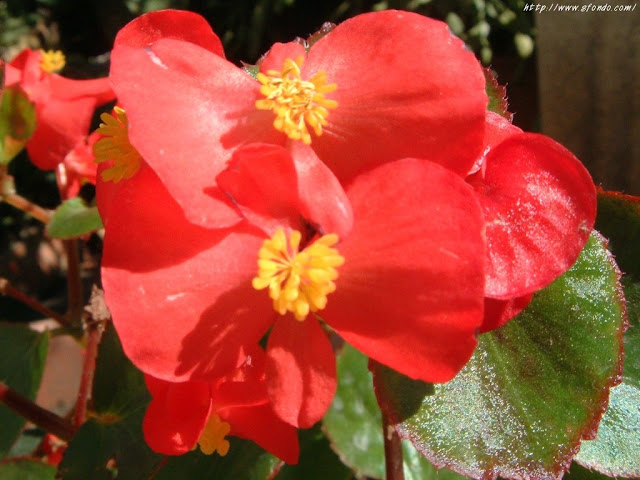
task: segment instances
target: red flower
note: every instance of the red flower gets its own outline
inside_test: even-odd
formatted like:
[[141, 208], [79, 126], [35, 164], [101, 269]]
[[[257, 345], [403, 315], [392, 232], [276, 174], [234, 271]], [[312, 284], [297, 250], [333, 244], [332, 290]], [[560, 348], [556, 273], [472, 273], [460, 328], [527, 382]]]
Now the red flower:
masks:
[[[342, 183], [351, 180], [358, 172], [404, 157], [426, 158], [465, 176], [481, 151], [487, 100], [484, 88], [484, 76], [477, 61], [460, 40], [451, 35], [446, 24], [409, 12], [387, 11], [364, 14], [345, 21], [307, 49], [299, 43], [276, 44], [262, 60], [257, 80], [225, 59], [220, 41], [202, 17], [189, 12], [172, 10], [149, 13], [134, 20], [118, 33], [113, 51], [111, 77], [119, 101], [129, 117], [131, 142], [153, 169], [192, 222], [209, 228], [234, 225], [239, 219], [212, 181], [225, 167], [236, 147], [253, 141], [287, 145], [294, 155], [316, 155], [327, 164]], [[175, 174], [181, 168], [197, 171], [198, 175]]]
[[66, 78], [54, 73], [64, 67], [64, 56], [59, 52], [49, 52], [25, 49], [14, 60], [6, 65], [5, 86], [19, 85], [36, 106], [37, 124], [34, 134], [27, 144], [27, 150], [33, 163], [42, 169], [51, 170], [63, 161], [66, 155], [88, 134], [91, 118], [96, 107], [107, 102], [112, 101], [115, 97], [108, 78], [89, 80], [75, 80]]
[[488, 111], [484, 154], [477, 164], [479, 170], [467, 179], [475, 188], [485, 213], [487, 244], [486, 318], [481, 331], [486, 331], [499, 327], [526, 307], [535, 291], [545, 287], [573, 265], [585, 244], [594, 226], [596, 211], [596, 190], [589, 173], [574, 155], [552, 139], [538, 134], [525, 133], [501, 116]]
[[[131, 178], [118, 183], [98, 181], [98, 202], [106, 228], [102, 273], [106, 299], [127, 354], [144, 372], [170, 382], [209, 381], [242, 362], [241, 346], [258, 342], [271, 327], [267, 344], [266, 389], [277, 415], [291, 425], [308, 427], [321, 418], [331, 402], [335, 388], [335, 357], [319, 319], [326, 321], [338, 334], [369, 356], [411, 377], [438, 382], [450, 380], [469, 359], [476, 345], [475, 332], [482, 319], [484, 288], [484, 243], [482, 214], [472, 189], [456, 174], [430, 161], [407, 159], [387, 163], [355, 178], [345, 192], [331, 172], [314, 155], [292, 157], [285, 148], [260, 143], [236, 150], [230, 167], [216, 178], [231, 208], [236, 208], [247, 220], [226, 229], [207, 229], [193, 224], [145, 162]], [[174, 175], [200, 175], [189, 169], [177, 169]]]
[[68, 199], [77, 196], [82, 186], [87, 183], [96, 184], [97, 167], [93, 150], [93, 146], [101, 136], [95, 132], [88, 136], [80, 138], [73, 149], [69, 151], [57, 168], [57, 177], [60, 193], [63, 199]]
[[146, 375], [145, 380], [152, 397], [143, 422], [144, 439], [152, 449], [162, 454], [177, 455], [186, 453], [198, 445], [205, 454], [217, 453], [224, 457], [229, 449], [228, 435], [249, 439], [289, 463], [297, 463], [299, 449], [296, 429], [276, 417], [269, 403], [264, 382], [264, 353], [256, 348], [253, 353], [247, 356], [243, 365], [232, 374], [212, 382], [195, 382], [171, 383]]

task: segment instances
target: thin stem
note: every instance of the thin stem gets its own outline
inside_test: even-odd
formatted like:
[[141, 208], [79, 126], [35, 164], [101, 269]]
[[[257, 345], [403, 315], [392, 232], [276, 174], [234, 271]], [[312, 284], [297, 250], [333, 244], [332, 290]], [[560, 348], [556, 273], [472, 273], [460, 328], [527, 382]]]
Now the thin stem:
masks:
[[66, 327], [70, 326], [67, 321], [63, 316], [52, 310], [51, 310], [35, 299], [21, 292], [11, 285], [9, 281], [5, 278], [0, 277], [0, 294], [9, 296], [19, 301], [47, 317], [55, 320], [62, 325]]
[[382, 421], [384, 441], [384, 446], [386, 470], [386, 480], [404, 480], [403, 463], [403, 456], [401, 440], [396, 431], [390, 423], [384, 409], [382, 409]]
[[87, 405], [90, 397], [93, 381], [99, 344], [106, 324], [110, 319], [110, 314], [104, 303], [103, 292], [94, 285], [89, 304], [84, 310], [83, 323], [87, 333], [87, 342], [85, 352], [85, 356], [79, 391], [73, 418], [73, 424], [77, 427], [83, 424], [86, 419]]
[[86, 418], [87, 407], [93, 383], [98, 347], [100, 341], [102, 330], [95, 323], [92, 325], [88, 325], [88, 333], [81, 379], [73, 419], [73, 425], [79, 427], [85, 422]]
[[43, 208], [38, 205], [33, 203], [20, 195], [16, 193], [3, 193], [0, 199], [13, 206], [29, 214], [33, 217], [45, 224], [48, 224], [51, 218], [52, 214], [50, 211]]
[[83, 302], [82, 281], [80, 275], [79, 247], [77, 239], [70, 239], [63, 242], [67, 258], [67, 283], [68, 299], [67, 316], [73, 324], [78, 324], [83, 312]]
[[12, 410], [41, 428], [68, 442], [72, 439], [75, 433], [75, 429], [72, 424], [63, 418], [37, 405], [29, 399], [23, 396], [11, 389], [1, 381], [0, 384], [0, 402]]

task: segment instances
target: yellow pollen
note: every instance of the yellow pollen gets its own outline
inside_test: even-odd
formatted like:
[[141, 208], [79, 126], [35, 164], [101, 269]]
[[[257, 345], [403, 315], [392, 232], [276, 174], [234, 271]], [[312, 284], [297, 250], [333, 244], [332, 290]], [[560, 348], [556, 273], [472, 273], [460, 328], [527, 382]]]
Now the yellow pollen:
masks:
[[61, 71], [64, 67], [66, 62], [65, 55], [59, 50], [49, 50], [47, 51], [40, 49], [41, 56], [40, 61], [40, 67], [42, 71], [48, 74], [57, 72]]
[[300, 68], [303, 60], [301, 56], [296, 62], [290, 59], [286, 59], [281, 72], [269, 70], [266, 75], [262, 73], [257, 73], [257, 79], [261, 84], [260, 91], [266, 98], [257, 100], [255, 106], [260, 110], [272, 110], [276, 115], [273, 125], [278, 130], [284, 133], [293, 140], [301, 140], [307, 145], [311, 143], [311, 138], [308, 127], [312, 129], [317, 136], [321, 136], [330, 109], [336, 108], [338, 104], [335, 100], [327, 99], [324, 95], [337, 89], [337, 84], [327, 84], [327, 78], [324, 71], [317, 72], [310, 80], [302, 80], [300, 76]]
[[229, 423], [222, 421], [216, 413], [212, 413], [207, 422], [202, 432], [198, 441], [199, 447], [203, 454], [210, 455], [217, 451], [220, 456], [224, 456], [228, 453], [230, 446], [229, 441], [225, 439], [226, 435], [230, 432], [230, 427]]
[[265, 240], [258, 253], [258, 273], [252, 282], [253, 287], [258, 290], [269, 288], [269, 295], [273, 302], [274, 309], [283, 316], [288, 311], [292, 312], [297, 320], [303, 321], [309, 313], [324, 309], [327, 303], [327, 295], [337, 290], [334, 281], [339, 276], [336, 268], [344, 264], [344, 259], [333, 246], [338, 242], [338, 236], [334, 234], [324, 235], [299, 252], [301, 232], [292, 231], [288, 243], [283, 229], [279, 229], [270, 239]]
[[131, 178], [138, 170], [141, 164], [141, 156], [131, 144], [128, 137], [128, 121], [125, 111], [119, 107], [114, 107], [115, 117], [107, 113], [103, 113], [100, 117], [102, 122], [97, 130], [103, 137], [94, 144], [93, 151], [96, 163], [109, 162], [113, 162], [112, 166], [104, 170], [101, 175], [104, 181], [112, 181], [116, 183], [123, 179]]

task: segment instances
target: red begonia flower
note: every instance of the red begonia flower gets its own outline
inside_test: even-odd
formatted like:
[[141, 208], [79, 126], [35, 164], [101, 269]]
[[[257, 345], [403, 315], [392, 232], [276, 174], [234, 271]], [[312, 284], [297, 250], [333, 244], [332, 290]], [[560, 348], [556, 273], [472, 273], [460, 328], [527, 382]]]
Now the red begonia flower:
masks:
[[489, 112], [487, 116], [486, 147], [478, 171], [467, 179], [475, 188], [485, 213], [487, 244], [486, 296], [494, 300], [488, 301], [487, 316], [481, 330], [486, 331], [498, 327], [524, 308], [534, 292], [546, 286], [572, 266], [586, 242], [595, 222], [596, 206], [596, 190], [589, 173], [575, 156], [552, 139], [538, 134], [524, 133], [500, 115]]
[[[408, 158], [382, 165], [356, 177], [345, 191], [315, 155], [292, 157], [287, 149], [276, 145], [248, 145], [236, 151], [229, 168], [218, 176], [218, 185], [245, 221], [226, 229], [206, 229], [188, 222], [184, 212], [146, 163], [130, 178], [114, 185], [98, 180], [98, 204], [102, 212], [106, 209], [106, 230], [102, 274], [106, 300], [127, 355], [145, 372], [169, 382], [208, 381], [243, 362], [242, 346], [256, 342], [272, 327], [267, 344], [266, 389], [276, 414], [291, 425], [307, 427], [319, 420], [329, 406], [335, 390], [335, 361], [331, 345], [318, 320], [322, 319], [342, 337], [369, 356], [409, 376], [432, 382], [449, 381], [469, 359], [476, 345], [476, 331], [481, 323], [484, 299], [484, 220], [474, 192], [459, 175], [433, 162]], [[271, 281], [273, 260], [288, 251], [290, 272]], [[200, 175], [190, 169], [177, 169], [174, 175]], [[300, 188], [299, 179], [307, 186], [311, 177], [316, 183], [315, 188]], [[273, 172], [260, 183], [259, 172]]]
[[[118, 98], [130, 121], [130, 141], [153, 169], [192, 222], [209, 228], [231, 226], [239, 220], [212, 181], [225, 167], [237, 146], [252, 142], [304, 145], [328, 165], [343, 184], [364, 170], [404, 157], [426, 158], [465, 176], [482, 149], [486, 100], [483, 71], [471, 52], [450, 33], [446, 24], [410, 12], [384, 11], [360, 15], [343, 22], [307, 50], [298, 43], [276, 44], [262, 61], [259, 81], [225, 59], [216, 36], [201, 17], [191, 12], [169, 10], [149, 13], [133, 21], [121, 30], [115, 41], [110, 75]], [[301, 110], [282, 110], [283, 119], [276, 120], [275, 102], [288, 96], [278, 89], [282, 69], [286, 69], [298, 99], [305, 97]], [[198, 171], [199, 175], [175, 175], [176, 167]]]
[[143, 421], [143, 430], [146, 442], [155, 452], [172, 455], [178, 455], [189, 452], [198, 444], [204, 453], [210, 454], [216, 451], [221, 455], [226, 455], [229, 445], [226, 434], [251, 440], [288, 463], [297, 463], [299, 449], [296, 429], [278, 418], [269, 404], [264, 379], [264, 354], [258, 349], [254, 349], [241, 367], [231, 374], [211, 382], [192, 382], [174, 383], [161, 380], [145, 374], [145, 381], [152, 397]]
[[505, 324], [526, 309], [533, 297], [533, 293], [507, 300], [501, 300], [485, 297], [484, 319], [478, 333], [484, 333], [498, 328]]
[[41, 169], [53, 170], [77, 144], [80, 140], [85, 138], [89, 132], [91, 118], [96, 107], [113, 100], [115, 97], [108, 78], [85, 80], [68, 79], [52, 72], [45, 61], [52, 52], [26, 49], [11, 62], [6, 65], [5, 85], [19, 85], [35, 105], [37, 120], [36, 129], [27, 144], [27, 150], [33, 163]]
[[67, 199], [77, 196], [82, 186], [87, 183], [95, 185], [97, 172], [97, 166], [93, 152], [93, 145], [101, 136], [95, 132], [88, 136], [79, 139], [75, 146], [64, 158], [63, 162], [58, 165], [57, 170], [57, 176], [59, 190], [62, 198]]

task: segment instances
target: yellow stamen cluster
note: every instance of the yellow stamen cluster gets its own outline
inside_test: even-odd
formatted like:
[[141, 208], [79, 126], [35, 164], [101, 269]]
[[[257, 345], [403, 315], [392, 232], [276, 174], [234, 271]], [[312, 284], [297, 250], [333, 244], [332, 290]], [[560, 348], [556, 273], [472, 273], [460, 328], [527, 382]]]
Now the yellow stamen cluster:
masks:
[[300, 68], [302, 61], [301, 56], [296, 63], [290, 59], [286, 59], [281, 72], [269, 70], [266, 75], [262, 73], [257, 73], [257, 79], [262, 85], [259, 91], [267, 98], [256, 101], [256, 107], [260, 110], [272, 110], [276, 115], [273, 126], [293, 140], [301, 140], [307, 145], [311, 143], [311, 137], [307, 126], [311, 127], [317, 136], [321, 136], [323, 126], [327, 125], [326, 118], [330, 109], [336, 108], [338, 104], [335, 100], [326, 99], [324, 95], [337, 89], [337, 84], [327, 84], [327, 78], [324, 71], [317, 72], [309, 81], [300, 79]]
[[217, 451], [220, 456], [224, 456], [228, 453], [230, 446], [229, 441], [225, 439], [230, 430], [230, 426], [229, 423], [222, 421], [218, 415], [212, 412], [200, 436], [198, 443], [202, 453], [209, 455]]
[[336, 287], [334, 280], [339, 276], [336, 268], [344, 264], [344, 259], [333, 246], [339, 241], [336, 234], [324, 235], [299, 252], [301, 233], [293, 230], [288, 243], [283, 230], [279, 229], [270, 239], [265, 240], [258, 253], [258, 273], [251, 284], [258, 290], [269, 288], [269, 295], [273, 302], [274, 309], [283, 316], [288, 311], [292, 312], [297, 320], [303, 321], [309, 313], [324, 309], [327, 303], [327, 295], [335, 291]]
[[53, 73], [59, 72], [64, 68], [66, 61], [65, 56], [62, 51], [56, 50], [50, 50], [46, 51], [41, 49], [39, 50], [41, 54], [40, 61], [40, 67], [42, 71], [48, 74]]
[[139, 170], [141, 163], [141, 156], [131, 144], [128, 135], [128, 121], [125, 111], [119, 107], [114, 108], [115, 117], [104, 112], [100, 117], [102, 122], [97, 130], [103, 137], [94, 144], [93, 151], [96, 163], [108, 162], [112, 162], [114, 165], [104, 170], [101, 175], [104, 181], [112, 181], [116, 183], [121, 180], [130, 178]]

